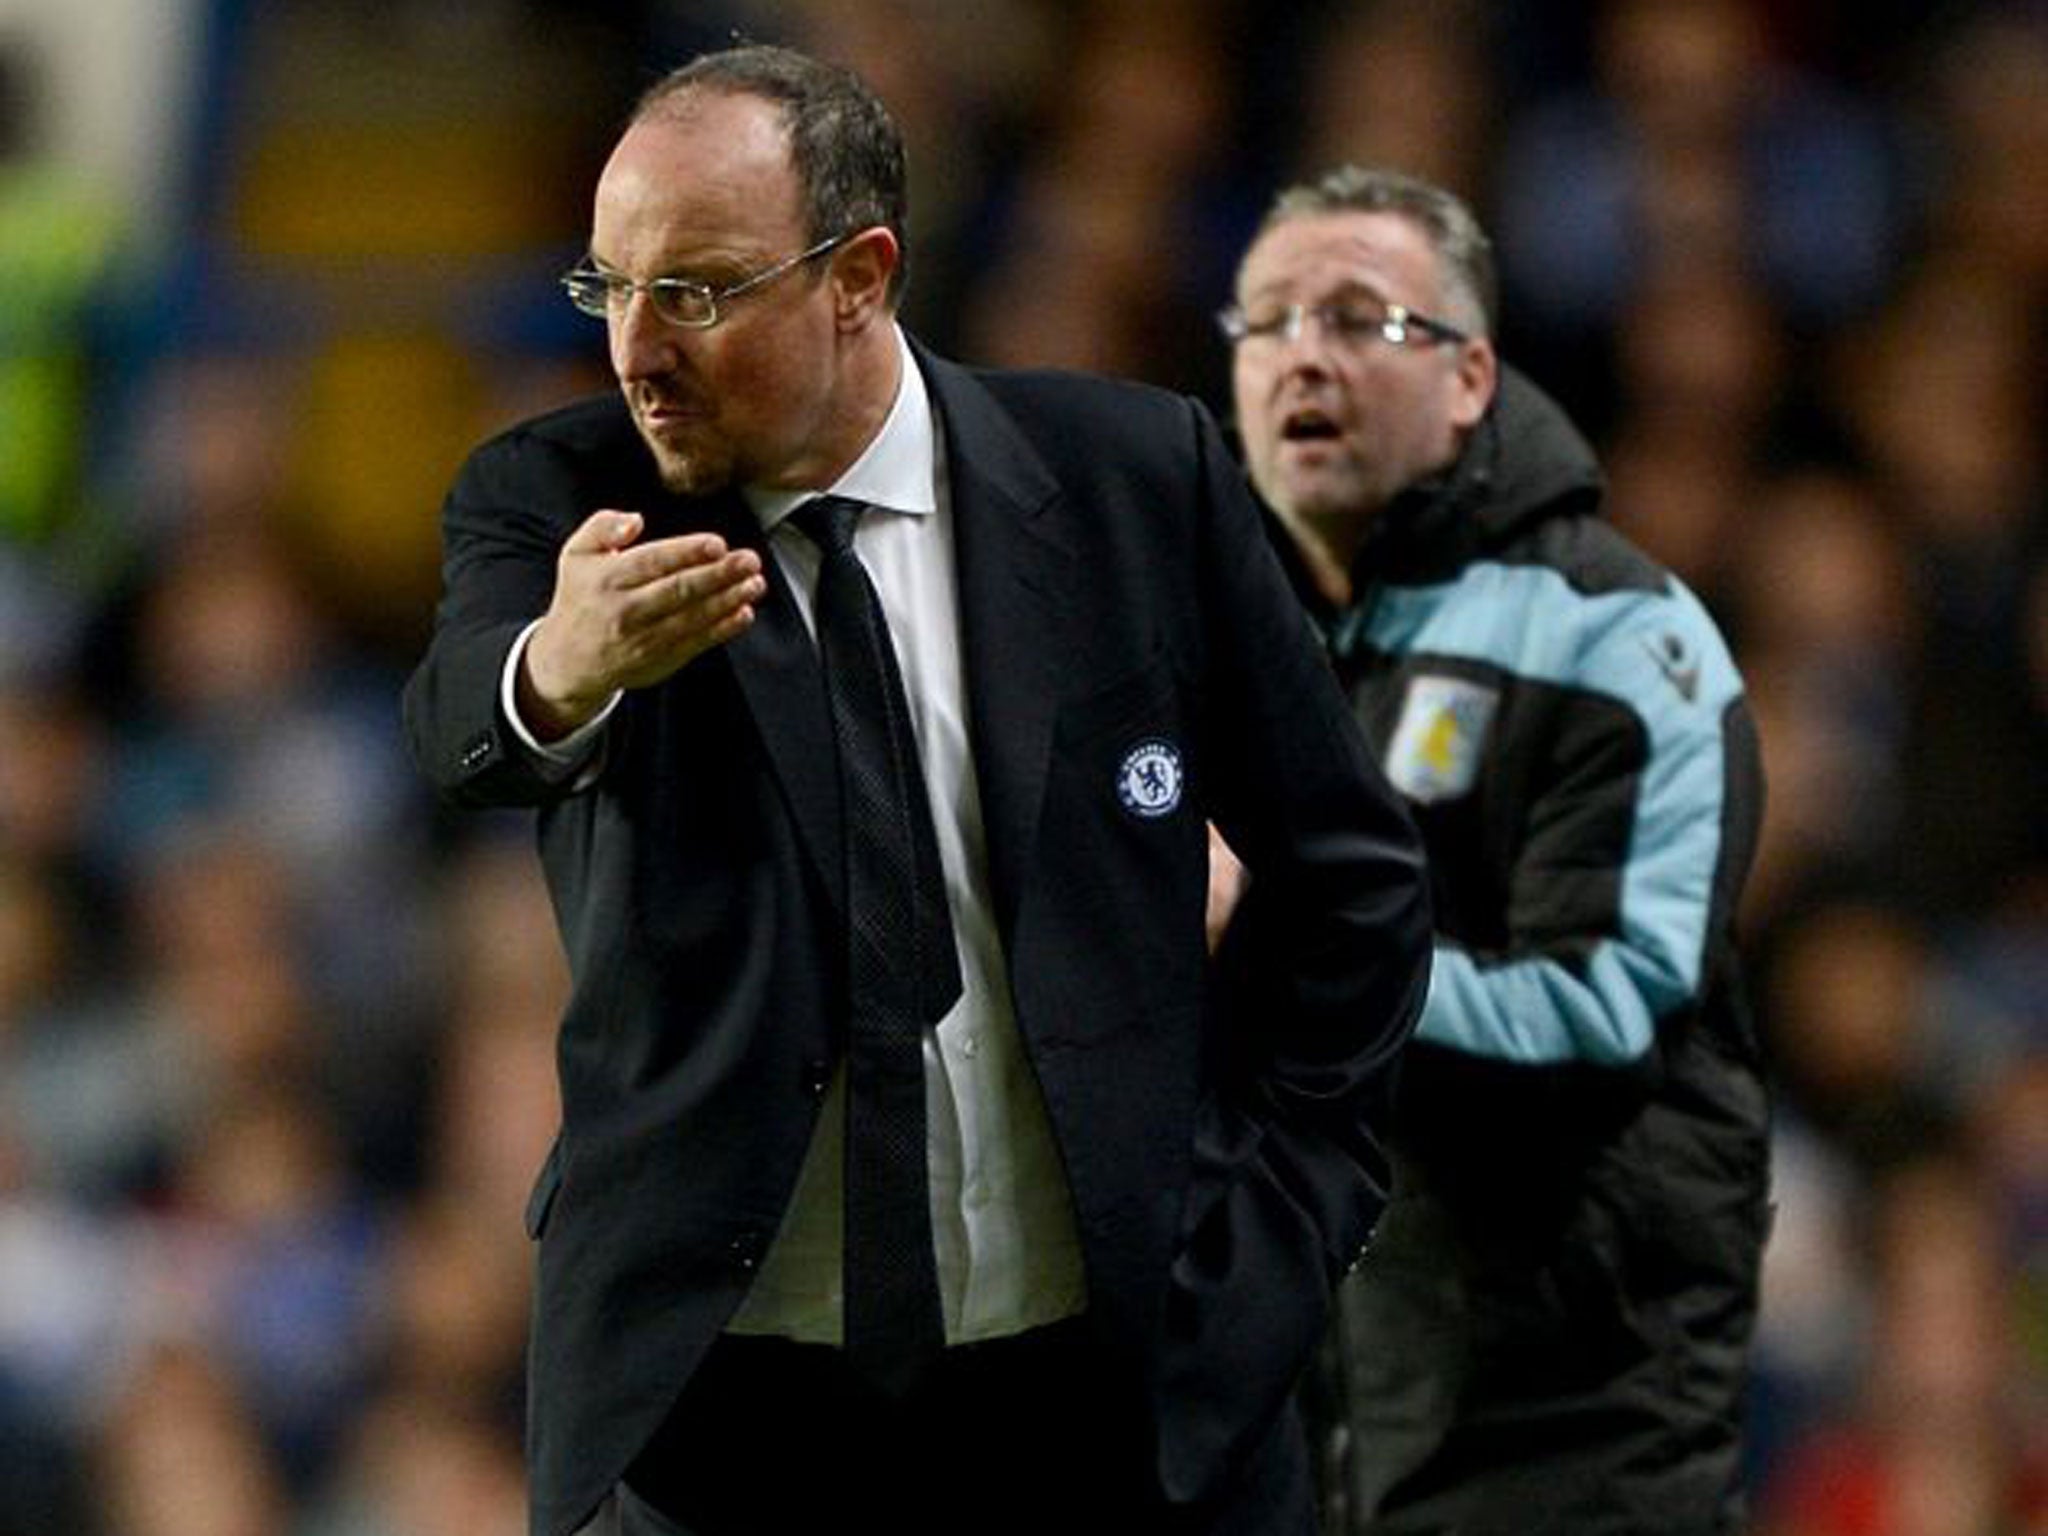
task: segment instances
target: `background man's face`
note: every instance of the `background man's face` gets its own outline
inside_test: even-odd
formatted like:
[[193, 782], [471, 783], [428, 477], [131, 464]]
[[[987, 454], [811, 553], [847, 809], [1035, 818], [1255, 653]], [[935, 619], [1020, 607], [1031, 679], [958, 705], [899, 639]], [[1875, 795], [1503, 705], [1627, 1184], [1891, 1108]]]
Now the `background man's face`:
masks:
[[[1308, 318], [1295, 337], [1249, 338], [1237, 346], [1233, 363], [1234, 404], [1252, 478], [1265, 499], [1292, 524], [1320, 532], [1345, 550], [1354, 545], [1366, 522], [1406, 486], [1451, 464], [1464, 433], [1483, 413], [1491, 393], [1491, 368], [1474, 368], [1470, 344], [1439, 342], [1413, 331], [1408, 345], [1394, 345], [1376, 336], [1340, 338]], [[1437, 258], [1422, 231], [1406, 218], [1388, 213], [1348, 211], [1292, 217], [1263, 232], [1239, 268], [1238, 302], [1254, 324], [1296, 303], [1311, 308], [1351, 301], [1391, 302], [1455, 323], [1469, 318], [1449, 308]]]

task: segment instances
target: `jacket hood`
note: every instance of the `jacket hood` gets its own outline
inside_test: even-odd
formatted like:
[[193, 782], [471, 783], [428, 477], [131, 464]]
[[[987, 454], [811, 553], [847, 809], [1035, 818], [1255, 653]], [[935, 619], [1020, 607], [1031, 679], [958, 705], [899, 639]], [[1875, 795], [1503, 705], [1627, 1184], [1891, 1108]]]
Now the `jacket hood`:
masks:
[[1474, 431], [1458, 461], [1447, 471], [1411, 486], [1384, 509], [1360, 551], [1356, 569], [1361, 580], [1414, 575], [1464, 561], [1507, 543], [1533, 524], [1550, 518], [1599, 514], [1606, 484], [1593, 450], [1557, 403], [1518, 371], [1502, 363], [1494, 402]]
[[1491, 477], [1492, 491], [1481, 503], [1478, 517], [1489, 544], [1512, 533], [1534, 517], [1598, 514], [1604, 497], [1605, 481], [1593, 449], [1556, 402], [1517, 371], [1503, 365], [1495, 401], [1463, 458], [1491, 461], [1474, 466], [1475, 473]]

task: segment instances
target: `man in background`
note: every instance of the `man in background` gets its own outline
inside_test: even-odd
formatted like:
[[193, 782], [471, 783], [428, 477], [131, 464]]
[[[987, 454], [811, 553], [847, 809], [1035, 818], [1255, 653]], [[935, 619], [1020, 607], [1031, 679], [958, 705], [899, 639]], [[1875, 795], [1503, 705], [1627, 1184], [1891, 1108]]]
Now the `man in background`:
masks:
[[[700, 57], [651, 89], [599, 176], [588, 259], [564, 281], [577, 305], [605, 322], [620, 391], [517, 427], [471, 457], [444, 509], [444, 593], [430, 650], [406, 690], [408, 730], [424, 771], [460, 804], [538, 807], [541, 851], [575, 980], [558, 1048], [565, 1123], [528, 1212], [539, 1246], [528, 1449], [536, 1533], [1304, 1532], [1313, 1524], [1305, 1453], [1289, 1397], [1385, 1198], [1378, 1125], [1428, 972], [1426, 889], [1412, 823], [1371, 763], [1212, 419], [1184, 397], [1068, 376], [970, 373], [923, 350], [895, 322], [906, 266], [903, 148], [887, 111], [851, 74], [784, 49], [748, 47]], [[1252, 1006], [1232, 1007], [1204, 943], [1210, 821], [1258, 876], [1230, 965]]]
[[1310, 1403], [1330, 1531], [1507, 1536], [1738, 1532], [1738, 1412], [1767, 1212], [1766, 1102], [1753, 1036], [1739, 996], [1730, 924], [1757, 830], [1763, 786], [1741, 684], [1714, 624], [1691, 594], [1601, 520], [1602, 481], [1591, 451], [1554, 403], [1496, 359], [1491, 251], [1467, 208], [1441, 189], [1398, 174], [1347, 167], [1280, 195], [1244, 257], [1222, 326], [1232, 345], [1234, 406], [1249, 469], [1374, 750], [1424, 832], [1437, 928], [1431, 990], [1397, 1093], [1394, 1202], [1364, 1262], [1344, 1286]]

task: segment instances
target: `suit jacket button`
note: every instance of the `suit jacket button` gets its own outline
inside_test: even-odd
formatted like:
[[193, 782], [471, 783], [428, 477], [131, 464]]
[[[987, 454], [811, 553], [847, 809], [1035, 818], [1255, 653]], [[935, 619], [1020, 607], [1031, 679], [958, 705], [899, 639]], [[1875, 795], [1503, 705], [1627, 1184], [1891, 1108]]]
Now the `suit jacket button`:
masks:
[[734, 1267], [743, 1273], [751, 1273], [758, 1267], [763, 1251], [762, 1234], [756, 1230], [748, 1230], [733, 1237], [728, 1244], [728, 1255]]
[[471, 738], [462, 748], [459, 759], [460, 767], [467, 772], [484, 765], [495, 754], [496, 742], [493, 733], [483, 732]]
[[832, 1064], [824, 1059], [814, 1059], [805, 1063], [803, 1086], [805, 1094], [815, 1100], [823, 1098], [829, 1090], [832, 1079]]

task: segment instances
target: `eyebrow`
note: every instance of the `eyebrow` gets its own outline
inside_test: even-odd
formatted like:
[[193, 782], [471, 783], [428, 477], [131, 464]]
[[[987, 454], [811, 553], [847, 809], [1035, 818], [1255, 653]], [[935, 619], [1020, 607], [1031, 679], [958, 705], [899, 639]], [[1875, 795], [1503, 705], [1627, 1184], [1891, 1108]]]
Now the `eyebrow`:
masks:
[[[1392, 299], [1370, 282], [1348, 277], [1328, 293], [1314, 300], [1312, 304], [1325, 304], [1357, 296], [1363, 296], [1383, 305], [1404, 302]], [[1278, 290], [1278, 284], [1253, 290], [1246, 297], [1246, 303], [1265, 302], [1283, 302]], [[1291, 299], [1284, 302], [1298, 302], [1308, 303], [1312, 301]]]
[[[723, 261], [729, 268], [728, 273], [709, 276], [689, 270], [689, 262], [666, 267], [646, 281], [679, 281], [707, 287], [716, 287], [727, 277], [744, 278], [748, 269], [740, 258], [713, 258], [706, 259], [705, 265], [715, 267]], [[606, 260], [594, 249], [587, 249], [585, 258], [591, 267], [606, 276], [629, 277], [623, 268]]]

